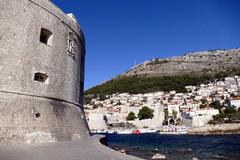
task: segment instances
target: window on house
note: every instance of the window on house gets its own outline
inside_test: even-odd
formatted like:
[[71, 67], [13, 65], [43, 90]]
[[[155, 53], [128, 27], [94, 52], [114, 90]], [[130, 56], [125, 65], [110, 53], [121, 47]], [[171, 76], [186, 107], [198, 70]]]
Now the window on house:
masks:
[[48, 81], [48, 76], [46, 74], [42, 73], [35, 73], [34, 76], [34, 80], [37, 81], [47, 83]]
[[42, 28], [41, 27], [40, 41], [41, 42], [49, 46], [52, 46], [52, 42], [53, 34], [52, 32], [46, 29]]

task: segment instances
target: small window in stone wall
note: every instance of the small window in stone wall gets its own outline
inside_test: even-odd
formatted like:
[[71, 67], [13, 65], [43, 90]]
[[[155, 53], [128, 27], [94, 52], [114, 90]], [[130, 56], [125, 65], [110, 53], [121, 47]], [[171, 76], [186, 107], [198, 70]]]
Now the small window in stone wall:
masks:
[[68, 39], [68, 47], [67, 51], [68, 49], [68, 53], [71, 57], [75, 58], [74, 53], [76, 49], [76, 45], [77, 43], [75, 37], [74, 39], [74, 34], [71, 32], [69, 32]]
[[38, 82], [48, 83], [48, 75], [47, 75], [43, 73], [38, 73], [40, 72], [34, 74], [34, 81], [40, 81]]
[[50, 31], [46, 29], [42, 28], [41, 29], [40, 38], [40, 42], [41, 42], [49, 46], [52, 46], [53, 33]]
[[35, 116], [36, 118], [40, 118], [41, 114], [40, 116], [40, 113], [36, 113]]

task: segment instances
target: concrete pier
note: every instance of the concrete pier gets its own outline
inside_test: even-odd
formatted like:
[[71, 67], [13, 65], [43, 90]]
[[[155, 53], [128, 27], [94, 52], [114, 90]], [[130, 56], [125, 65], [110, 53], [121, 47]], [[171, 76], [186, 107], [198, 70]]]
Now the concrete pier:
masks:
[[142, 159], [126, 155], [121, 153], [113, 150], [101, 144], [100, 140], [104, 136], [96, 135], [85, 139], [81, 139], [76, 141], [71, 141], [51, 143], [39, 144], [25, 144], [6, 146], [0, 146], [0, 160], [140, 160]]

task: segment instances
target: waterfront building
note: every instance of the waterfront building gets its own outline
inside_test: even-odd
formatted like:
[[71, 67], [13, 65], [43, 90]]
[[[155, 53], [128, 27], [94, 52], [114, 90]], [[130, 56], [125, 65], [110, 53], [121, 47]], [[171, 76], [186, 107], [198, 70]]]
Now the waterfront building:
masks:
[[107, 120], [106, 109], [102, 108], [99, 108], [95, 110], [90, 110], [86, 111], [86, 115], [88, 123], [90, 130], [107, 130]]
[[232, 97], [230, 101], [231, 106], [235, 106], [237, 110], [238, 109], [240, 108], [240, 97]]

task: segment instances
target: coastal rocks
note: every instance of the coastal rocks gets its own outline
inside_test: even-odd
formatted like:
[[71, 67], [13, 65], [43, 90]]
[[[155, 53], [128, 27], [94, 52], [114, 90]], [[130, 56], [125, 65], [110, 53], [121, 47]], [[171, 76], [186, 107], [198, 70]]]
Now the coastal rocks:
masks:
[[114, 149], [121, 153], [126, 154], [128, 154], [126, 150], [124, 149], [116, 149], [116, 148]]
[[152, 160], [161, 160], [166, 159], [166, 156], [162, 154], [156, 153], [158, 154], [155, 154], [152, 158]]
[[190, 128], [188, 131], [189, 134], [227, 134], [236, 133], [240, 133], [240, 123], [233, 123], [229, 124], [225, 124], [213, 125], [208, 125], [201, 127]]
[[123, 149], [119, 150], [120, 153], [122, 153], [126, 154], [126, 151]]
[[121, 153], [126, 154], [127, 154], [127, 151], [125, 149], [116, 147], [111, 147], [112, 149]]

